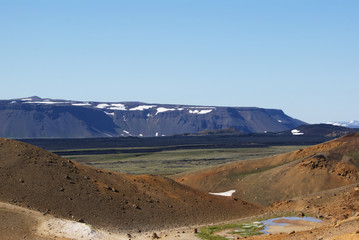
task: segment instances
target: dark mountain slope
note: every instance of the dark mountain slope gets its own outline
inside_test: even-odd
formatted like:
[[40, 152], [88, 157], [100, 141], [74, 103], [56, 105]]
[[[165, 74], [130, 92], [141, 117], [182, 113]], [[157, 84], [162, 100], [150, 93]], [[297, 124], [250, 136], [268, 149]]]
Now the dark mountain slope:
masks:
[[0, 101], [0, 136], [4, 137], [19, 138], [75, 138], [98, 137], [137, 136], [158, 136], [191, 133], [207, 130], [216, 130], [232, 127], [244, 133], [278, 132], [288, 130], [303, 124], [304, 122], [294, 119], [284, 114], [282, 110], [241, 107], [224, 107], [148, 104], [136, 102], [109, 103], [91, 102], [84, 102], [61, 100], [43, 99], [36, 97]]
[[1, 121], [0, 128], [1, 136], [5, 136], [13, 138], [44, 137], [97, 137], [113, 136], [117, 134], [117, 127], [109, 117], [104, 113], [95, 109], [73, 106], [60, 106], [20, 104], [14, 104], [8, 105], [0, 104], [0, 117]]
[[287, 135], [297, 135], [312, 136], [331, 137], [335, 138], [345, 136], [345, 135], [359, 131], [359, 129], [357, 128], [350, 128], [328, 124], [310, 124], [306, 125], [303, 125], [299, 126], [294, 129], [286, 131], [278, 134]]

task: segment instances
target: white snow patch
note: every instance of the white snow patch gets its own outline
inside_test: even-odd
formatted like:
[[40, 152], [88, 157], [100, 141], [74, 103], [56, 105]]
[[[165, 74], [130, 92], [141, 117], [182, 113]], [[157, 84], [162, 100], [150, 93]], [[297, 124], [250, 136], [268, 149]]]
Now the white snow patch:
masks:
[[197, 114], [206, 114], [212, 112], [212, 109], [208, 110], [202, 110]]
[[342, 126], [345, 124], [341, 124], [336, 122], [327, 122], [327, 124], [330, 124], [336, 126]]
[[106, 103], [101, 103], [103, 104], [99, 104], [95, 107], [98, 108], [103, 109], [109, 107], [110, 105]]
[[32, 101], [32, 98], [22, 98], [24, 99], [20, 99], [23, 101]]
[[212, 195], [225, 196], [232, 196], [233, 193], [237, 191], [235, 190], [230, 190], [226, 192], [214, 193], [210, 192], [208, 193]]
[[85, 103], [72, 103], [73, 106], [91, 106], [91, 104], [87, 102], [83, 102]]
[[158, 115], [156, 114], [161, 113], [169, 111], [174, 111], [177, 109], [173, 108], [168, 108], [161, 107], [157, 108], [157, 111], [155, 115]]
[[31, 102], [27, 102], [25, 103], [36, 104], [61, 104], [70, 103], [68, 102], [58, 102], [50, 101], [44, 100], [46, 101], [39, 101]]
[[142, 105], [140, 106], [139, 106], [129, 109], [131, 111], [141, 111], [146, 110], [157, 106], [155, 105]]
[[140, 137], [144, 136], [142, 135], [144, 134], [139, 134]]
[[60, 219], [50, 219], [45, 221], [39, 226], [39, 230], [46, 235], [58, 237], [64, 239], [74, 239], [93, 240], [97, 240], [104, 239], [104, 235], [94, 229], [90, 226], [86, 224], [68, 220]]
[[194, 114], [206, 114], [210, 113], [213, 109], [200, 110], [196, 109], [197, 110], [189, 110], [189, 113]]
[[153, 115], [149, 113], [148, 112], [147, 117], [153, 117]]
[[155, 135], [156, 137], [160, 135], [159, 134], [157, 131]]
[[359, 128], [359, 121], [357, 120], [351, 120], [349, 121], [335, 121], [327, 122], [327, 124], [331, 124], [336, 126], [340, 126], [354, 128]]
[[108, 115], [113, 116], [116, 114], [114, 113], [104, 111], [104, 113]]
[[278, 120], [279, 123], [282, 123], [282, 120]]
[[128, 131], [124, 130], [123, 131], [124, 133], [129, 134], [130, 134]]
[[292, 135], [302, 135], [305, 133], [301, 133], [300, 130], [294, 129], [291, 131]]
[[126, 110], [127, 110], [125, 105], [123, 104], [118, 103], [116, 104], [111, 104], [111, 107], [108, 108], [111, 110], [123, 110], [121, 111]]

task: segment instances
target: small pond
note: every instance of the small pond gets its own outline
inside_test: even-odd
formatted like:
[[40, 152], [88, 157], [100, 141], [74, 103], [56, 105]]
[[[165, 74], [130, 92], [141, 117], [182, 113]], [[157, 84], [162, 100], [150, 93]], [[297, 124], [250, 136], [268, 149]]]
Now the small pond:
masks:
[[215, 235], [221, 236], [227, 239], [233, 239], [237, 236], [243, 236], [241, 237], [273, 233], [271, 234], [280, 233], [289, 233], [293, 231], [301, 231], [310, 229], [316, 226], [322, 222], [322, 220], [312, 217], [279, 217], [255, 222], [238, 224], [237, 227], [232, 228], [224, 229], [215, 233]]
[[269, 219], [261, 221], [261, 222], [264, 226], [264, 230], [260, 231], [266, 234], [271, 232], [273, 232], [268, 230], [272, 229], [277, 229], [282, 231], [280, 232], [289, 232], [297, 229], [302, 230], [309, 228], [315, 225], [315, 223], [320, 223], [323, 221], [322, 220], [312, 217], [308, 217], [304, 216], [306, 217], [281, 217]]

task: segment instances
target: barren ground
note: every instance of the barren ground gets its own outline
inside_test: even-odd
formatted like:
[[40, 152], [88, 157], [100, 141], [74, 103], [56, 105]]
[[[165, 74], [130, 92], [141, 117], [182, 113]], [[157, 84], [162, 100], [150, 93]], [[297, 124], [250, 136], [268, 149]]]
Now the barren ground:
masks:
[[[266, 208], [242, 200], [238, 197], [214, 196], [205, 191], [200, 191], [167, 178], [149, 175], [134, 176], [111, 172], [81, 165], [27, 144], [11, 140], [0, 139], [0, 234], [0, 239], [32, 239], [36, 240], [63, 239], [82, 239], [86, 240], [109, 239], [155, 239], [156, 235], [160, 239], [175, 240], [196, 239], [193, 228], [228, 222], [236, 223], [293, 212], [305, 214], [323, 219], [323, 225], [313, 226], [310, 230], [296, 229], [288, 233], [279, 233], [252, 237], [248, 239], [359, 239], [359, 208], [358, 153], [359, 133], [322, 145], [318, 145], [285, 155], [284, 159], [277, 157], [264, 161], [275, 168], [266, 169], [262, 162], [262, 170], [243, 177], [250, 179], [257, 175], [258, 183], [269, 181], [271, 176], [280, 176], [283, 186], [287, 187], [290, 179], [290, 191], [279, 191], [269, 195], [273, 199], [266, 199], [265, 203], [272, 201]], [[225, 174], [230, 167], [226, 166], [217, 171], [212, 170], [200, 175], [181, 176], [178, 180], [190, 185], [191, 181], [201, 186], [199, 179], [203, 181], [210, 179], [209, 185], [222, 183], [213, 173]], [[257, 161], [253, 161], [254, 165], [244, 165], [247, 171], [258, 168]], [[306, 182], [311, 191], [304, 192]], [[255, 186], [255, 191], [261, 190], [261, 186]], [[284, 167], [282, 172], [276, 167]], [[228, 180], [225, 186], [231, 187]], [[314, 176], [314, 182], [309, 176]], [[276, 198], [281, 200], [273, 202]]]

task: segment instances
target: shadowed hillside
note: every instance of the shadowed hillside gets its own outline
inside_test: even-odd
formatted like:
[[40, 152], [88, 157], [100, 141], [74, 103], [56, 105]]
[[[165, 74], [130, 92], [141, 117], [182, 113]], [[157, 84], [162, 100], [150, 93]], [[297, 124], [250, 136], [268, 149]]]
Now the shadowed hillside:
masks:
[[342, 186], [352, 184], [358, 182], [359, 152], [359, 133], [354, 133], [332, 141], [298, 150], [294, 152], [278, 155], [270, 158], [242, 161], [223, 165], [209, 169], [184, 174], [176, 176], [176, 180], [184, 184], [206, 191], [226, 191], [231, 189], [236, 190], [234, 195], [243, 199], [265, 205], [269, 205], [274, 201], [289, 199], [293, 197], [317, 192]]
[[2, 125], [0, 129], [0, 136], [11, 138], [75, 138], [131, 136], [150, 137], [188, 133], [194, 133], [205, 130], [214, 130], [232, 127], [244, 133], [278, 132], [288, 130], [305, 123], [286, 115], [282, 110], [251, 107], [226, 107], [183, 105], [151, 104], [137, 102], [84, 102], [65, 100], [44, 99], [37, 97], [31, 97], [22, 99], [0, 100], [0, 121]]
[[0, 201], [10, 202], [25, 207], [54, 215], [54, 216], [83, 221], [99, 227], [111, 227], [119, 229], [138, 229], [142, 230], [204, 223], [236, 218], [257, 212], [259, 208], [251, 204], [236, 199], [210, 195], [180, 184], [168, 178], [147, 175], [137, 176], [126, 175], [93, 168], [76, 163], [28, 144], [8, 139], [0, 139]]

